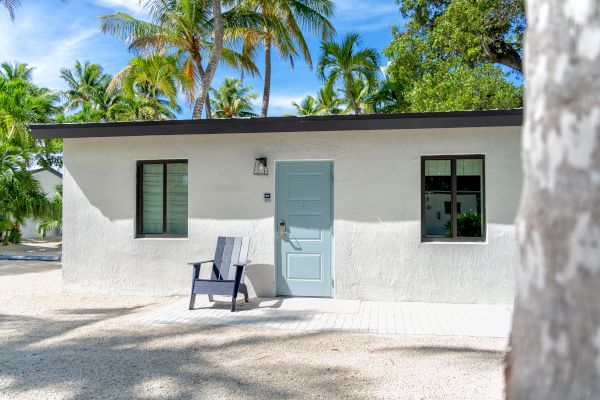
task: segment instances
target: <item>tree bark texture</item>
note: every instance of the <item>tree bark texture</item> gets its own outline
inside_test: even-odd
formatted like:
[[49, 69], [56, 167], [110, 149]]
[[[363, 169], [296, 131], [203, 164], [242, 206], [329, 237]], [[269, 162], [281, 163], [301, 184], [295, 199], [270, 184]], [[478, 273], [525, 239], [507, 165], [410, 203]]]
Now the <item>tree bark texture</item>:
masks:
[[600, 3], [596, 0], [528, 0], [528, 23], [525, 52], [526, 105], [523, 138], [524, 187], [516, 225], [522, 264], [517, 272], [517, 291], [514, 317], [506, 368], [506, 395], [509, 400], [526, 399], [600, 399]]
[[221, 56], [223, 44], [224, 32], [223, 19], [221, 9], [221, 0], [212, 0], [213, 7], [214, 27], [214, 38], [213, 47], [211, 51], [205, 73], [201, 80], [201, 88], [196, 100], [192, 115], [192, 119], [200, 119], [202, 114], [213, 78]]
[[265, 39], [265, 63], [264, 86], [261, 111], [261, 117], [267, 117], [268, 111], [269, 102], [271, 85], [271, 38], [268, 34]]

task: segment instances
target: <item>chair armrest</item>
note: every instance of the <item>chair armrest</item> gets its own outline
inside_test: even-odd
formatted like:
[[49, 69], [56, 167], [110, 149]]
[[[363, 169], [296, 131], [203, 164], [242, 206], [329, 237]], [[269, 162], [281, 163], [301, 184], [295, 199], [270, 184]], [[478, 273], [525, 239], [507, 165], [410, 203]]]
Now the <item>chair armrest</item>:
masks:
[[199, 265], [207, 263], [214, 262], [214, 260], [204, 260], [206, 261], [202, 261], [196, 262], [188, 263], [188, 265]]
[[235, 264], [234, 265], [234, 266], [239, 267], [243, 267], [250, 263], [252, 261], [250, 260], [246, 260], [246, 261]]

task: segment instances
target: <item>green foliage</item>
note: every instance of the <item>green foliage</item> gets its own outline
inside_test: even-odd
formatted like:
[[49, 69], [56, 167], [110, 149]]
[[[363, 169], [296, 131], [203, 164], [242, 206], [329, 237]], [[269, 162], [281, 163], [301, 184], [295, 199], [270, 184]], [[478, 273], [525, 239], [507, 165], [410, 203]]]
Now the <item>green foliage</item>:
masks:
[[47, 213], [39, 219], [38, 224], [36, 231], [41, 237], [45, 237], [47, 232], [55, 230], [60, 230], [62, 227], [62, 184], [60, 184], [55, 187], [56, 192], [50, 200], [49, 203], [49, 208]]
[[[17, 71], [2, 71], [0, 75], [0, 134], [3, 139], [14, 141], [25, 147], [30, 145], [33, 141], [27, 127], [29, 123], [35, 122], [42, 123], [51, 121], [53, 115], [59, 111], [55, 104], [59, 95], [44, 88], [39, 88], [29, 80], [31, 74]], [[26, 64], [17, 65], [16, 69], [27, 69]]]
[[292, 106], [295, 108], [297, 115], [306, 116], [321, 115], [319, 108], [319, 102], [315, 97], [308, 95], [298, 103], [296, 102], [292, 102]]
[[421, 80], [415, 82], [406, 96], [410, 111], [417, 112], [461, 110], [509, 109], [522, 106], [523, 89], [505, 80], [503, 74], [498, 68], [488, 64], [484, 64], [471, 68], [465, 65], [460, 65], [445, 70], [441, 64], [434, 70], [423, 75]]
[[22, 168], [9, 174], [2, 174], [0, 184], [0, 220], [4, 221], [3, 228], [11, 227], [5, 234], [9, 235], [9, 240], [14, 243], [18, 243], [20, 239], [20, 229], [25, 220], [29, 218], [39, 219], [48, 215], [50, 211], [50, 204], [43, 191], [40, 184], [29, 170]]
[[[325, 87], [329, 90], [333, 88], [336, 84], [340, 84], [343, 90], [351, 108], [355, 114], [361, 113], [360, 103], [360, 98], [362, 89], [367, 86], [374, 87], [376, 84], [376, 73], [379, 60], [379, 56], [375, 49], [367, 48], [361, 48], [362, 42], [360, 36], [356, 33], [349, 33], [343, 37], [341, 42], [325, 41], [321, 41], [321, 51], [317, 68], [317, 74], [321, 80], [325, 83]], [[364, 81], [364, 84], [358, 80]]]
[[405, 33], [410, 37], [423, 39], [436, 58], [457, 57], [463, 62], [469, 65], [484, 63], [498, 63], [520, 72], [522, 70], [523, 36], [526, 24], [524, 0], [397, 0], [402, 14], [407, 20]]
[[215, 117], [220, 118], [249, 117], [257, 116], [252, 111], [252, 100], [257, 98], [257, 94], [252, 92], [252, 87], [243, 85], [240, 79], [225, 78], [223, 84], [215, 90], [211, 88], [211, 93], [213, 97], [211, 100], [211, 107]]
[[[480, 214], [474, 211], [467, 211], [463, 213], [460, 213], [457, 217], [457, 237], [481, 237], [482, 218]], [[452, 237], [451, 221], [445, 224], [446, 234], [447, 237]]]
[[521, 0], [407, 0], [400, 3], [402, 13], [408, 20], [403, 30], [393, 28], [393, 39], [383, 52], [390, 61], [385, 71], [390, 81], [401, 90], [396, 110], [417, 112], [428, 111], [475, 110], [522, 107], [522, 87], [510, 82], [509, 77], [499, 66], [501, 64], [520, 72], [522, 48], [521, 42], [525, 23]]
[[189, 86], [189, 82], [179, 65], [176, 57], [155, 53], [146, 57], [138, 56], [131, 59], [129, 65], [112, 78], [105, 91], [111, 93], [121, 89], [124, 96], [130, 99], [140, 95], [150, 100], [153, 113], [153, 119], [157, 120], [170, 117], [164, 114], [164, 110], [167, 105], [176, 111], [180, 110], [177, 100], [177, 95], [180, 88]]

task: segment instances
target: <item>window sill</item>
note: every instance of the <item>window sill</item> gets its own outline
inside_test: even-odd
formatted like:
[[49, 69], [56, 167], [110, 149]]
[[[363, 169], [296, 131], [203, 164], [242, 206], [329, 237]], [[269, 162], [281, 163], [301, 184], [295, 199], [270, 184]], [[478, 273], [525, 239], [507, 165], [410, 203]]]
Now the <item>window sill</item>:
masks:
[[487, 242], [486, 237], [476, 238], [447, 238], [425, 237], [421, 237], [421, 243], [443, 243], [450, 244], [454, 243], [469, 244], [486, 244]]
[[162, 239], [171, 240], [175, 239], [176, 240], [185, 240], [189, 239], [187, 234], [183, 235], [179, 234], [139, 234], [135, 236], [136, 241], [138, 239], [144, 239], [148, 240], [148, 239], [152, 240], [157, 239], [161, 240]]

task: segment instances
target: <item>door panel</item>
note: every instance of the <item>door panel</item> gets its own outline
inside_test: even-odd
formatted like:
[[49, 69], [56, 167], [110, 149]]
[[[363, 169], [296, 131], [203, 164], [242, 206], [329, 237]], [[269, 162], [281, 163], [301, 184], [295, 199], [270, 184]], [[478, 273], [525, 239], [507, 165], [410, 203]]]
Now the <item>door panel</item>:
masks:
[[327, 161], [299, 161], [297, 162], [276, 162], [276, 169], [276, 222], [278, 228], [280, 221], [285, 221], [285, 235], [280, 235], [279, 229], [276, 230], [277, 244], [277, 294], [287, 296], [331, 297], [332, 191], [332, 163]]

